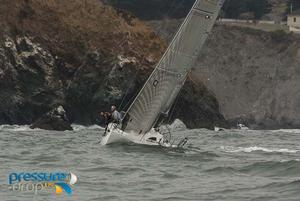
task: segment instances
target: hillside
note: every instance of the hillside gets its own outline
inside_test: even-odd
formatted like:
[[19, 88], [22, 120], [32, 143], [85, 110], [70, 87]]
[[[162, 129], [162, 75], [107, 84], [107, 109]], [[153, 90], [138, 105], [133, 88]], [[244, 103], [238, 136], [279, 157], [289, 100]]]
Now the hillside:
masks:
[[[0, 57], [0, 123], [19, 124], [29, 124], [46, 112], [58, 105], [63, 105], [72, 121], [83, 124], [90, 124], [95, 123], [99, 112], [108, 110], [111, 104], [120, 104], [124, 98], [122, 109], [126, 109], [125, 103], [129, 102], [137, 93], [166, 48], [165, 42], [158, 37], [153, 30], [127, 12], [117, 10], [96, 0], [74, 0], [70, 1], [52, 0], [3, 0], [0, 6]], [[217, 124], [225, 125], [226, 123], [223, 117], [219, 112], [218, 102], [202, 83], [193, 83], [188, 81], [178, 101], [179, 110], [173, 118], [179, 117], [190, 127], [206, 127], [211, 128]]]

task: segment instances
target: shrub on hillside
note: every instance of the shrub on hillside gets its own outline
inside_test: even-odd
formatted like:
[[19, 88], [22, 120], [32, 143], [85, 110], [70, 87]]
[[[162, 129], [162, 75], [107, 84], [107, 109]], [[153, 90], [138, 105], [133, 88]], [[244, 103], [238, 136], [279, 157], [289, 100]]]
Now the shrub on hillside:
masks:
[[279, 30], [271, 32], [271, 37], [273, 41], [278, 42], [289, 41], [290, 39], [290, 34], [292, 33], [288, 33], [283, 30]]

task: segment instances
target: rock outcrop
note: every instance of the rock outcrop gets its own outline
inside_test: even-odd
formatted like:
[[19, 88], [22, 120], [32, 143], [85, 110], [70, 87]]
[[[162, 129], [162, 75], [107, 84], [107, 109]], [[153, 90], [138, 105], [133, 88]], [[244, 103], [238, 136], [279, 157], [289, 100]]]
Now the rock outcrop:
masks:
[[57, 78], [55, 75], [57, 74], [56, 59], [49, 51], [42, 48], [40, 44], [33, 42], [31, 37], [21, 36], [4, 35], [4, 40], [0, 48], [0, 123], [6, 123], [15, 124], [13, 123], [29, 124], [33, 122], [36, 118], [50, 110], [55, 105], [64, 101], [64, 89], [62, 80]]
[[30, 126], [31, 129], [40, 128], [38, 129], [53, 130], [58, 131], [73, 130], [67, 116], [66, 112], [62, 106], [57, 106], [59, 107], [55, 108], [49, 112], [44, 115], [36, 121]]
[[[57, 105], [64, 105], [71, 122], [82, 124], [94, 124], [100, 111], [106, 111], [111, 104], [120, 105], [122, 109], [126, 109], [151, 72], [166, 48], [166, 43], [150, 28], [129, 13], [115, 9], [96, 0], [77, 0], [69, 1], [53, 0], [49, 1], [33, 0], [3, 0], [0, 6], [0, 62], [0, 123], [19, 124], [30, 124]], [[220, 115], [218, 103], [212, 94], [201, 84], [189, 81], [184, 87], [183, 92], [178, 100], [177, 108], [182, 108], [174, 114], [173, 118], [180, 118], [189, 128], [200, 127], [213, 128], [214, 124], [227, 124], [222, 115]]]

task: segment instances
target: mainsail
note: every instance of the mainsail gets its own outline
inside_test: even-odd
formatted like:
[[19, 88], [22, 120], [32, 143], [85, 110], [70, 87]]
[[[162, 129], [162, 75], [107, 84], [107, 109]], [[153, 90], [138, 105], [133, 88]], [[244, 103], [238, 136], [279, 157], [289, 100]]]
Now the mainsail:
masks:
[[148, 132], [154, 125], [162, 113], [167, 114], [176, 98], [186, 79], [188, 74], [195, 63], [198, 55], [214, 24], [224, 1], [225, 0], [196, 0], [191, 10], [168, 48], [158, 64], [140, 92], [127, 111], [123, 123], [123, 130], [127, 132], [132, 131], [138, 135], [142, 135]]

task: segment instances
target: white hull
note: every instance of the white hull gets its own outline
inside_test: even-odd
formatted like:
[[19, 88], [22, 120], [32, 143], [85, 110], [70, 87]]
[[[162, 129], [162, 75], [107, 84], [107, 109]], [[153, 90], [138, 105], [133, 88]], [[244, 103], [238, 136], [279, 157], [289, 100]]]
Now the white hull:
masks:
[[163, 138], [165, 137], [158, 132], [157, 132], [153, 129], [144, 135], [138, 135], [134, 133], [127, 133], [119, 129], [116, 124], [109, 124], [105, 135], [101, 140], [101, 145], [107, 145], [117, 143], [133, 143], [146, 145], [150, 145], [168, 147], [177, 147], [176, 145], [172, 145]]

